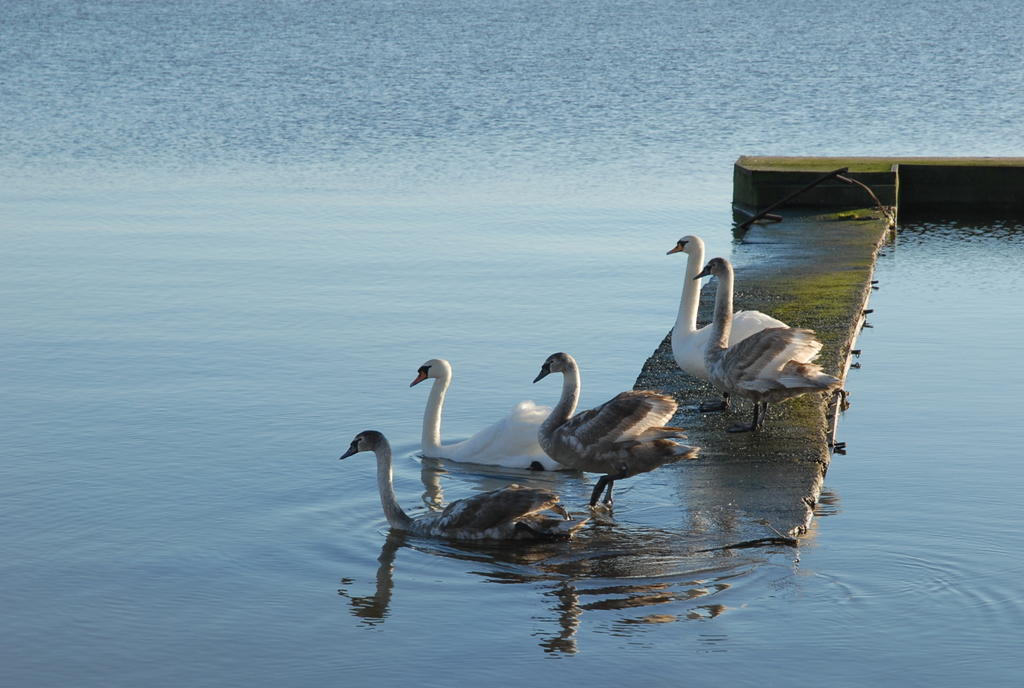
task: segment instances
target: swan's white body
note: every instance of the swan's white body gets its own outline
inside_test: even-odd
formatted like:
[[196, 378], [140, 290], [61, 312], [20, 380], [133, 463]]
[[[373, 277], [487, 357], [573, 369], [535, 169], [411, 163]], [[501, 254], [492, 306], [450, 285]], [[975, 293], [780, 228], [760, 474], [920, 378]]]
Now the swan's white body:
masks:
[[516, 468], [541, 468], [545, 470], [556, 470], [563, 467], [547, 455], [539, 445], [537, 434], [540, 426], [550, 413], [550, 408], [526, 400], [516, 405], [509, 414], [465, 440], [454, 444], [441, 444], [441, 417], [446, 393], [452, 378], [451, 364], [445, 359], [431, 359], [422, 365], [412, 386], [430, 377], [433, 381], [424, 414], [420, 449], [425, 457]]
[[[694, 279], [704, 265], [705, 245], [698, 236], [684, 236], [668, 253], [685, 252], [687, 256], [683, 287], [677, 316], [671, 338], [673, 356], [681, 369], [692, 376], [707, 380], [709, 376], [705, 361], [705, 353], [712, 329], [710, 324], [698, 329], [696, 323], [700, 294], [700, 283]], [[788, 327], [786, 324], [759, 311], [741, 311], [734, 314], [728, 344], [733, 346], [755, 333], [769, 328]]]
[[823, 372], [820, 366], [812, 362], [823, 347], [811, 330], [786, 327], [770, 328], [754, 334], [735, 345], [727, 345], [732, 318], [733, 270], [728, 260], [714, 257], [697, 277], [712, 275], [718, 279], [713, 322], [710, 327], [711, 333], [705, 354], [705, 359], [710, 381], [722, 393], [750, 398], [754, 403], [753, 422], [748, 426], [734, 426], [730, 431], [756, 430], [763, 424], [768, 403], [781, 401], [808, 393], [832, 391], [840, 385], [840, 379]]
[[663, 426], [675, 415], [677, 404], [671, 397], [651, 391], [637, 390], [623, 392], [601, 405], [574, 415], [580, 392], [579, 369], [574, 357], [561, 352], [549, 356], [534, 383], [553, 372], [563, 372], [563, 388], [559, 402], [540, 428], [539, 439], [544, 450], [561, 464], [573, 469], [604, 474], [592, 492], [590, 506], [595, 505], [603, 488], [607, 485], [606, 504], [610, 504], [613, 481], [655, 469], [668, 462], [696, 458], [700, 449], [681, 443], [685, 436], [681, 428]]
[[356, 436], [341, 460], [361, 451], [373, 451], [377, 460], [377, 480], [381, 503], [386, 517], [391, 527], [421, 535], [466, 540], [496, 540], [517, 539], [536, 540], [569, 539], [587, 520], [573, 520], [560, 504], [558, 495], [549, 490], [511, 485], [453, 502], [442, 511], [435, 511], [415, 519], [408, 516], [397, 502], [392, 481], [392, 452], [389, 444], [381, 432], [365, 431]]

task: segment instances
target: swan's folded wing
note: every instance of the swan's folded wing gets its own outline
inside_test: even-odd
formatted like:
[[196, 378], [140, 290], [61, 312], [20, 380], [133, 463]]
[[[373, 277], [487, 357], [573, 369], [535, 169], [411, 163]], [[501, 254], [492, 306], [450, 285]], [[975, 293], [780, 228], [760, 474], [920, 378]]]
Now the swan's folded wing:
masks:
[[[754, 334], [763, 330], [773, 328], [789, 328], [787, 324], [759, 311], [745, 311], [738, 311], [734, 314], [729, 341], [729, 346], [734, 346]], [[710, 331], [710, 325], [705, 330]]]
[[559, 502], [558, 494], [548, 490], [524, 487], [512, 484], [503, 488], [483, 493], [453, 502], [447, 506], [437, 519], [436, 526], [444, 529], [461, 529], [484, 530], [516, 519], [526, 515], [549, 509]]
[[539, 405], [531, 400], [525, 400], [517, 404], [511, 411], [509, 415], [515, 422], [536, 425], [543, 423], [551, 412], [551, 407], [544, 405]]
[[659, 393], [643, 390], [623, 392], [604, 404], [576, 415], [560, 426], [556, 433], [581, 451], [585, 447], [635, 437], [651, 427], [663, 426], [675, 413], [677, 405], [674, 399]]
[[765, 381], [755, 382], [767, 376], [774, 376], [790, 361], [808, 362], [818, 354], [822, 346], [814, 337], [813, 331], [804, 329], [790, 328], [770, 328], [754, 334], [728, 349], [725, 355], [724, 366], [732, 380], [733, 384], [740, 387], [761, 386]]
[[699, 448], [683, 444], [681, 440], [685, 439], [684, 431], [680, 428], [668, 427], [649, 428], [639, 435], [612, 442], [604, 442], [586, 448], [585, 454], [595, 472], [624, 473], [626, 477], [652, 470], [664, 464], [685, 459], [696, 459], [699, 453]]
[[537, 436], [538, 429], [550, 412], [550, 407], [536, 405], [533, 401], [523, 401], [516, 405], [508, 414], [489, 426], [485, 427], [469, 438], [455, 445], [451, 445], [444, 448], [447, 457], [459, 460], [479, 461], [485, 463], [513, 457], [546, 457], [538, 443]]

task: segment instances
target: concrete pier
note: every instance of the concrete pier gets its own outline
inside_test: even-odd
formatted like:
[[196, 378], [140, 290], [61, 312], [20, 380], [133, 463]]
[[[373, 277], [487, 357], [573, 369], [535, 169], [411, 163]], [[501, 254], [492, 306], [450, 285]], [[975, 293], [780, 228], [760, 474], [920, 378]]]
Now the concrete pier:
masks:
[[[736, 269], [735, 309], [760, 310], [793, 326], [813, 329], [825, 346], [818, 360], [826, 371], [845, 379], [868, 304], [875, 259], [893, 221], [892, 206], [900, 219], [921, 215], [1024, 214], [1024, 158], [872, 157], [787, 157], [741, 156], [734, 166], [734, 205], [740, 225], [779, 204], [780, 224], [752, 224], [738, 239], [731, 258]], [[710, 514], [729, 512], [728, 526], [718, 535], [725, 543], [769, 537], [775, 532], [798, 536], [809, 529], [831, 457], [839, 418], [838, 405], [820, 395], [806, 396], [774, 406], [761, 433], [727, 434], [726, 427], [749, 418], [750, 403], [739, 399], [730, 413], [700, 413], [700, 402], [717, 398], [709, 384], [682, 373], [673, 359], [668, 335], [641, 369], [635, 388], [664, 390], [679, 399], [680, 409], [672, 424], [687, 428], [691, 442], [703, 448], [701, 459], [661, 470], [678, 470], [686, 483], [687, 507], [698, 519], [715, 520]], [[713, 283], [703, 290], [698, 325], [710, 321], [714, 292]], [[665, 260], [679, 259], [680, 281], [685, 257], [669, 255]], [[676, 237], [665, 237], [667, 251]], [[831, 174], [841, 169], [846, 180]]]
[[[681, 407], [672, 423], [686, 428], [691, 442], [702, 447], [701, 459], [659, 469], [684, 471], [690, 512], [713, 514], [727, 504], [734, 515], [728, 532], [721, 533], [723, 544], [772, 536], [773, 532], [802, 535], [809, 528], [832, 453], [829, 400], [822, 395], [805, 396], [772, 407], [763, 432], [732, 434], [725, 431], [732, 423], [749, 419], [750, 403], [739, 399], [731, 412], [703, 413], [697, 410], [701, 402], [718, 398], [709, 384], [681, 372], [673, 359], [668, 335], [643, 367], [634, 388], [661, 390], [675, 396]], [[826, 214], [786, 211], [782, 223], [751, 226], [729, 257], [736, 268], [735, 308], [762, 311], [790, 325], [814, 329], [824, 346], [818, 361], [827, 372], [843, 377], [867, 306], [876, 255], [888, 235], [888, 222], [873, 208]], [[710, 321], [714, 292], [714, 281], [703, 289], [697, 325]], [[664, 260], [678, 260], [681, 290], [685, 256], [673, 254]], [[676, 237], [666, 238], [666, 250], [671, 247]], [[674, 308], [666, 307], [666, 317], [674, 317]]]
[[[1024, 212], [1024, 158], [962, 157], [829, 157], [741, 156], [734, 165], [734, 205], [750, 209], [764, 208], [787, 196], [825, 172], [842, 167], [849, 169], [846, 176], [867, 185], [884, 205], [896, 206], [899, 213], [918, 213], [933, 210], [1009, 212]], [[862, 207], [872, 204], [863, 189], [832, 179], [793, 199], [790, 207], [837, 208]]]

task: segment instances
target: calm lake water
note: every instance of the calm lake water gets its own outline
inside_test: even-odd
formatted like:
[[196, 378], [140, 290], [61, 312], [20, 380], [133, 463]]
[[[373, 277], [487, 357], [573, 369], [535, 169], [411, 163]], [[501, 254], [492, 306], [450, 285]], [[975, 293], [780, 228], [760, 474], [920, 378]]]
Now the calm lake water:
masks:
[[730, 252], [731, 164], [741, 154], [1020, 155], [1024, 148], [1024, 6], [1016, 2], [861, 4], [613, 2], [84, 2], [6, 2], [0, 21], [0, 233], [0, 354], [3, 360], [0, 490], [0, 667], [11, 686], [309, 686], [602, 681], [672, 685], [928, 685], [1018, 685], [1024, 559], [1016, 492], [1024, 479], [1018, 448], [1024, 229], [1012, 221], [939, 221], [903, 227], [877, 268], [880, 285], [840, 433], [850, 452], [832, 462], [819, 515], [800, 548], [697, 555], [701, 527], [686, 510], [686, 470], [670, 466], [617, 488], [616, 525], [589, 527], [575, 543], [537, 547], [469, 546], [387, 534], [369, 454], [336, 461], [358, 430], [380, 428], [396, 449], [396, 491], [409, 511], [515, 481], [556, 487], [574, 510], [584, 504], [593, 481], [562, 473], [528, 474], [417, 458], [425, 390], [407, 386], [427, 358], [448, 357], [456, 372], [444, 419], [445, 438], [466, 437], [523, 399], [554, 403], [557, 384], [530, 384], [548, 353], [569, 350], [583, 366], [583, 404], [593, 405], [630, 386], [674, 319], [682, 267], [664, 254], [682, 234], [702, 234], [712, 255]]

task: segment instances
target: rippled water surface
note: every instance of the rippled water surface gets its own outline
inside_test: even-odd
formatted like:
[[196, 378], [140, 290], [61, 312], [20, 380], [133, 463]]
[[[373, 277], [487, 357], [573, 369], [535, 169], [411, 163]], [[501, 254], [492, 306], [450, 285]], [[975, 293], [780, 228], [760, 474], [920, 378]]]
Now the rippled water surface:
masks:
[[699, 552], [736, 522], [736, 504], [711, 513], [690, 511], [686, 466], [669, 466], [618, 486], [614, 522], [590, 524], [572, 544], [501, 547], [450, 543], [389, 533], [377, 497], [370, 455], [336, 461], [357, 431], [377, 427], [393, 441], [398, 499], [412, 512], [510, 482], [555, 487], [574, 510], [584, 505], [594, 481], [565, 473], [527, 473], [417, 457], [425, 389], [407, 386], [427, 358], [448, 357], [456, 371], [444, 418], [444, 438], [466, 437], [525, 398], [553, 404], [559, 385], [531, 382], [548, 353], [570, 350], [581, 363], [585, 406], [627, 389], [675, 317], [682, 267], [664, 254], [681, 234], [702, 234], [712, 254], [730, 251], [731, 164], [739, 154], [1018, 155], [1024, 150], [1021, 7], [1013, 2], [795, 7], [787, 3], [574, 2], [123, 3], [6, 2], [0, 26], [0, 174], [0, 311], [3, 372], [0, 480], [0, 665], [12, 686], [426, 685], [596, 682], [663, 685], [930, 685], [1016, 685], [1024, 566], [1015, 491], [1024, 479], [1016, 445], [1022, 326], [1018, 302], [1024, 253], [1021, 224], [1004, 220], [920, 222], [903, 228], [877, 268], [880, 287], [841, 432], [850, 452], [832, 462], [818, 515], [800, 547]]

